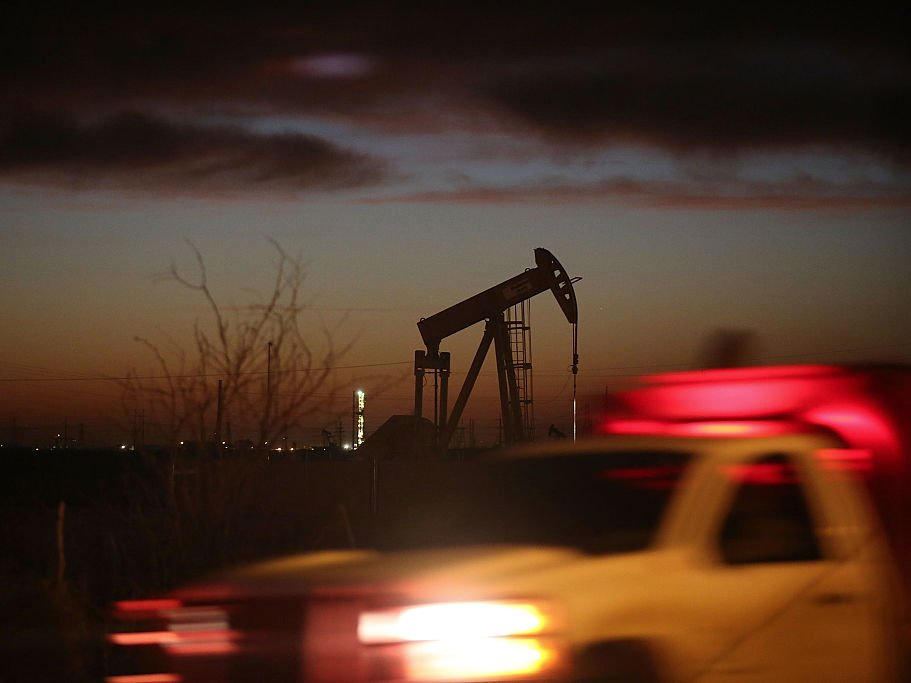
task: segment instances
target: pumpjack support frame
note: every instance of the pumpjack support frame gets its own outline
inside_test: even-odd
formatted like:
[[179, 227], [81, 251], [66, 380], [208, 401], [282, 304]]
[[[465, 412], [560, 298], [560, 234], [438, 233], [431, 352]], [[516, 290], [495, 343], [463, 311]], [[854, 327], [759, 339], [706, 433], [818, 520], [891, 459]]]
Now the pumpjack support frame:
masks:
[[[546, 249], [537, 247], [534, 251], [536, 266], [484, 291], [419, 321], [418, 325], [426, 350], [415, 350], [415, 397], [414, 414], [417, 421], [422, 418], [424, 377], [427, 370], [436, 373], [440, 381], [436, 389], [439, 400], [435, 410], [437, 449], [445, 451], [457, 426], [492, 343], [495, 349], [500, 396], [500, 406], [505, 442], [510, 443], [522, 440], [526, 435], [519, 403], [516, 377], [504, 314], [507, 309], [550, 289], [569, 323], [578, 324], [578, 308], [573, 285], [579, 278], [570, 278], [558, 260]], [[450, 353], [438, 350], [443, 339], [486, 319], [484, 333], [451, 413], [447, 416], [450, 367]], [[576, 361], [574, 348], [574, 370]]]

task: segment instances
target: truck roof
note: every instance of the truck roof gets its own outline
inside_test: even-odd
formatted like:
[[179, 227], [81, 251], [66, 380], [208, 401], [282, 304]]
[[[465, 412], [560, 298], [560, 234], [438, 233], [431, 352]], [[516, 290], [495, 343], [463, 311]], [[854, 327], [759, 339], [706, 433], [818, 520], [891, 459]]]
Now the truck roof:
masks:
[[650, 450], [692, 452], [721, 452], [726, 450], [783, 451], [812, 448], [832, 448], [839, 444], [828, 433], [803, 430], [798, 427], [795, 431], [783, 431], [772, 434], [711, 436], [703, 435], [687, 436], [656, 434], [630, 434], [593, 436], [574, 440], [555, 439], [528, 443], [492, 452], [491, 457], [504, 458], [569, 457], [597, 452]]
[[797, 425], [831, 431], [849, 446], [867, 448], [876, 453], [879, 465], [894, 473], [906, 470], [907, 452], [911, 443], [911, 368], [899, 365], [861, 364], [857, 365], [798, 365], [715, 369], [645, 375], [638, 386], [630, 390], [609, 395], [597, 429], [602, 434], [634, 434], [730, 435], [768, 432], [797, 431]]

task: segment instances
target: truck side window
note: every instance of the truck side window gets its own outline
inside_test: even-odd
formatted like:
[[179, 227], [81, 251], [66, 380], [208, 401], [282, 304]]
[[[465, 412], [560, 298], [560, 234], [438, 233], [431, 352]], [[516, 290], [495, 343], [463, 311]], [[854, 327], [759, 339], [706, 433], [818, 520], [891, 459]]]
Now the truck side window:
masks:
[[721, 555], [727, 564], [743, 564], [811, 561], [822, 559], [813, 521], [799, 473], [788, 457], [775, 453], [746, 465], [736, 466], [727, 473], [738, 482], [738, 489], [722, 526], [719, 542]]

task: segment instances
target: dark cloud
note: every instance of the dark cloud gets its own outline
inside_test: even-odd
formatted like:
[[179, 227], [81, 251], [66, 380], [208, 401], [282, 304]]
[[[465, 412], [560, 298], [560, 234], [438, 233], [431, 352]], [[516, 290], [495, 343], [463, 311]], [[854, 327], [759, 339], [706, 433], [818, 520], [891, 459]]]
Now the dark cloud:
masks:
[[[179, 158], [186, 166], [176, 176], [223, 177], [228, 173], [256, 182], [317, 182], [376, 176], [364, 159], [309, 138], [262, 137], [232, 129], [182, 128], [148, 120], [143, 140], [122, 121], [80, 126], [66, 120], [106, 117], [125, 110], [313, 114], [374, 126], [436, 131], [450, 125], [486, 125], [495, 120], [514, 133], [529, 134], [571, 148], [620, 140], [648, 143], [682, 153], [705, 151], [727, 153], [748, 149], [818, 146], [858, 148], [906, 168], [911, 162], [911, 61], [907, 47], [908, 11], [894, 4], [799, 9], [793, 2], [742, 7], [729, 16], [685, 6], [659, 11], [637, 3], [513, 3], [316, 2], [180, 9], [146, 3], [111, 12], [74, 5], [35, 5], [22, 2], [7, 11], [0, 31], [2, 106], [7, 118], [51, 111], [61, 119], [18, 126], [22, 141], [6, 136], [2, 162], [7, 173], [57, 164], [60, 169], [113, 169], [116, 164], [141, 163], [160, 169]], [[359, 68], [343, 73], [324, 68], [340, 55]], [[470, 103], [471, 113], [449, 115], [461, 103]], [[71, 152], [54, 162], [54, 146]], [[257, 171], [242, 172], [247, 158]]]
[[316, 137], [290, 134], [259, 135], [237, 128], [179, 124], [137, 113], [126, 113], [88, 123], [80, 123], [67, 116], [35, 115], [10, 119], [0, 127], [0, 176], [17, 181], [59, 184], [75, 187], [122, 186], [136, 189], [196, 191], [262, 192], [351, 187], [379, 182], [383, 175], [382, 164], [365, 156], [347, 151]]
[[749, 148], [829, 144], [859, 147], [908, 161], [911, 142], [911, 69], [893, 55], [840, 53], [825, 45], [761, 44], [734, 44], [726, 40], [709, 44], [616, 47], [585, 64], [502, 77], [486, 87], [491, 99], [519, 118], [561, 139], [588, 142], [594, 139], [638, 139], [678, 149], [699, 148], [722, 151]]
[[[659, 11], [634, 3], [535, 3], [532, 7], [508, 3], [421, 3], [393, 2], [318, 2], [205, 7], [181, 10], [145, 3], [114, 11], [93, 11], [80, 4], [41, 11], [28, 4], [4, 13], [1, 74], [9, 81], [8, 100], [56, 97], [123, 98], [136, 94], [194, 98], [257, 98], [286, 96], [304, 106], [330, 94], [330, 87], [301, 93], [290, 72], [263, 67], [314, 55], [363, 53], [391, 67], [343, 88], [354, 99], [400, 87], [447, 88], [455, 76], [463, 83], [476, 83], [482, 74], [524, 67], [538, 72], [541, 98], [550, 90], [582, 103], [597, 105], [601, 98], [581, 93], [589, 76], [596, 81], [587, 89], [627, 95], [607, 88], [611, 74], [623, 76], [627, 88], [651, 88], [689, 63], [703, 67], [690, 75], [704, 91], [744, 76], [748, 88], [758, 76], [749, 55], [710, 47], [721, 44], [783, 48], [782, 59], [789, 60], [796, 52], [788, 46], [820, 46], [853, 59], [882, 59], [885, 67], [901, 70], [894, 77], [908, 80], [907, 11], [877, 9], [875, 3], [865, 3], [863, 11], [833, 7], [801, 13], [794, 5], [743, 7], [732, 17], [701, 11], [691, 5]], [[491, 91], [516, 108], [548, 122], [555, 117], [530, 103], [534, 79], [507, 80]], [[785, 76], [789, 79], [808, 66], [799, 60]], [[807, 87], [826, 87], [828, 82], [803, 81]]]
[[599, 202], [655, 208], [716, 210], [745, 210], [768, 209], [830, 211], [911, 208], [911, 196], [900, 188], [870, 184], [846, 186], [806, 178], [795, 180], [783, 187], [777, 184], [738, 180], [710, 183], [683, 180], [669, 181], [647, 181], [625, 178], [617, 178], [607, 181], [566, 185], [541, 183], [529, 185], [494, 188], [469, 184], [462, 188], [449, 191], [430, 191], [370, 200], [365, 203], [415, 202], [451, 204], [456, 203], [485, 204], [520, 203], [557, 205], [584, 202]]
[[132, 5], [115, 11], [91, 11], [80, 6], [33, 12], [27, 9], [8, 13], [0, 31], [3, 59], [0, 63], [0, 76], [4, 80], [5, 106], [12, 109], [64, 108], [76, 111], [91, 111], [101, 107], [115, 108], [140, 100], [175, 104], [222, 105], [271, 102], [317, 108], [334, 92], [323, 84], [307, 85], [281, 66], [302, 56], [348, 50], [350, 29], [336, 26], [338, 19], [313, 5], [311, 10], [294, 12], [280, 8], [197, 7], [189, 9]]

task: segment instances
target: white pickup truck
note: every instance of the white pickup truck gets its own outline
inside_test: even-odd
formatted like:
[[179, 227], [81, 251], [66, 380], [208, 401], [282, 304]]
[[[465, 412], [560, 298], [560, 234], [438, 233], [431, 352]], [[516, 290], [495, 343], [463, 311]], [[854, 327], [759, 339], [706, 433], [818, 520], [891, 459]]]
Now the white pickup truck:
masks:
[[[109, 683], [252, 680], [336, 683], [378, 681], [603, 681], [893, 682], [905, 680], [908, 634], [904, 580], [867, 489], [856, 478], [870, 452], [846, 447], [842, 440], [784, 420], [686, 422], [681, 435], [648, 433], [540, 443], [464, 463], [441, 463], [427, 468], [419, 492], [382, 504], [373, 550], [302, 554], [231, 571], [154, 600], [119, 603], [117, 611], [123, 626], [109, 636], [115, 645], [156, 649], [155, 671], [109, 676]], [[617, 430], [633, 432], [629, 419]]]

